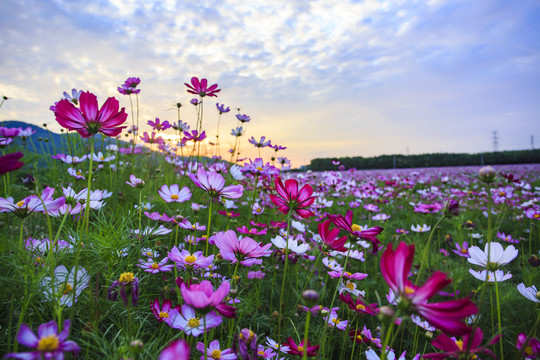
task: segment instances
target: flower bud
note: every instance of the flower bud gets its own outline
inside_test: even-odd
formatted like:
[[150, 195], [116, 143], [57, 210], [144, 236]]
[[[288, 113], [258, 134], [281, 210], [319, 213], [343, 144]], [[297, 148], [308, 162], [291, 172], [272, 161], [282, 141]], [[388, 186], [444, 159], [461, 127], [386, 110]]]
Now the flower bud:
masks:
[[444, 216], [448, 218], [452, 217], [460, 215], [459, 214], [459, 202], [453, 199], [449, 199], [446, 204], [444, 210]]
[[495, 180], [496, 172], [491, 166], [487, 166], [482, 168], [479, 170], [479, 179], [486, 183], [491, 183]]

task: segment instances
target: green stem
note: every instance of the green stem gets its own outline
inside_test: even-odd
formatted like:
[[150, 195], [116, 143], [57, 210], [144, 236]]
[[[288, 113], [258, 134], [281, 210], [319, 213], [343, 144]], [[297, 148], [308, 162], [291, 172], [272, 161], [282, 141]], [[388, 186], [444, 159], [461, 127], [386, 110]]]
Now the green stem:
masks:
[[308, 336], [310, 321], [311, 315], [311, 311], [308, 310], [307, 312], [307, 316], [306, 321], [304, 335], [304, 349], [302, 357], [303, 360], [307, 360], [307, 353], [308, 345], [307, 347], [308, 341]]
[[[498, 331], [500, 338], [501, 339], [502, 339], [502, 324], [501, 317], [500, 304], [499, 300], [498, 283], [495, 275], [495, 289], [497, 306], [498, 322]], [[500, 347], [500, 360], [504, 360], [503, 344], [502, 340], [499, 341]]]
[[420, 282], [422, 272], [424, 268], [426, 260], [429, 250], [431, 241], [434, 234], [438, 226], [445, 218], [445, 216], [442, 216], [437, 222], [432, 229], [428, 238], [427, 244], [423, 254], [421, 265], [418, 274], [416, 281], [416, 285], [418, 285], [419, 280]]
[[214, 198], [210, 197], [209, 202], [209, 208], [208, 219], [207, 230], [206, 241], [205, 256], [208, 256], [209, 239], [210, 235], [211, 222], [212, 214], [212, 207], [213, 199]]

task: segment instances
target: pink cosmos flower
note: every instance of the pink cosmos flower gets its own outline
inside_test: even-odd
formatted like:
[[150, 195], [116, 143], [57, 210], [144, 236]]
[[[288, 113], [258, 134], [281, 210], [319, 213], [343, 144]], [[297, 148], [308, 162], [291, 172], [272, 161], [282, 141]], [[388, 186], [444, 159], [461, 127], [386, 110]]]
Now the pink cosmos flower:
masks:
[[180, 191], [178, 184], [172, 184], [170, 187], [163, 185], [158, 192], [159, 194], [167, 203], [174, 202], [182, 203], [190, 199], [192, 195], [190, 189], [184, 186]]
[[12, 212], [17, 216], [21, 218], [27, 217], [29, 215], [33, 212], [39, 212], [56, 210], [65, 204], [65, 198], [61, 197], [55, 200], [53, 196], [55, 189], [46, 187], [41, 195], [41, 200], [37, 195], [32, 195], [23, 199], [16, 203], [13, 202], [13, 198], [3, 199], [5, 198], [0, 198], [0, 212]]
[[334, 327], [340, 330], [345, 330], [347, 326], [348, 322], [348, 320], [342, 320], [338, 318], [337, 311], [332, 310], [329, 314], [328, 316], [324, 317], [325, 322], [331, 327]]
[[228, 113], [230, 110], [231, 109], [227, 106], [226, 108], [224, 104], [222, 104], [216, 103], [217, 110], [219, 111], [220, 115], [224, 113]]
[[468, 257], [470, 257], [468, 249], [468, 242], [464, 241], [462, 245], [458, 244], [460, 243], [455, 243], [455, 246], [457, 250], [452, 250], [453, 252], [462, 257], [470, 258]]
[[128, 181], [124, 182], [134, 188], [139, 188], [139, 189], [144, 187], [145, 183], [143, 180], [136, 177], [134, 176], [136, 175], [130, 175], [130, 181]]
[[530, 338], [528, 343], [526, 345], [525, 343], [527, 336], [526, 334], [520, 333], [517, 340], [516, 347], [519, 349], [526, 360], [531, 360], [538, 359], [540, 355], [540, 341], [534, 337]]
[[205, 225], [201, 225], [197, 222], [193, 224], [191, 224], [189, 220], [185, 219], [185, 220], [179, 223], [178, 226], [185, 229], [189, 230], [204, 231], [206, 230], [206, 226]]
[[13, 153], [2, 156], [0, 156], [0, 175], [9, 172], [14, 171], [22, 167], [25, 164], [19, 160], [23, 157], [23, 153], [19, 152], [15, 152], [17, 153]]
[[153, 130], [162, 131], [166, 130], [172, 127], [172, 126], [169, 122], [165, 120], [166, 121], [161, 122], [159, 118], [156, 118], [155, 121], [150, 120], [148, 121], [148, 125], [152, 126]]
[[306, 209], [314, 203], [316, 197], [312, 197], [313, 191], [312, 187], [308, 184], [305, 185], [298, 191], [298, 181], [294, 179], [290, 179], [286, 180], [284, 185], [280, 177], [275, 178], [275, 189], [278, 195], [270, 194], [271, 201], [274, 203], [283, 214], [287, 214], [293, 210], [300, 216], [305, 219], [315, 215], [314, 213]]
[[357, 313], [362, 314], [366, 314], [374, 316], [378, 314], [379, 310], [377, 307], [377, 303], [369, 304], [365, 303], [360, 296], [354, 301], [349, 293], [345, 295], [341, 294], [340, 293], [339, 297], [341, 301], [348, 305], [348, 307]]
[[393, 248], [391, 243], [382, 255], [381, 262], [381, 271], [383, 276], [390, 288], [399, 298], [399, 303], [411, 312], [416, 313], [421, 316], [434, 326], [442, 331], [451, 335], [461, 335], [471, 332], [463, 320], [466, 317], [477, 313], [477, 306], [468, 299], [453, 300], [439, 303], [428, 304], [427, 300], [436, 294], [444, 287], [452, 281], [443, 273], [438, 271], [433, 274], [423, 286], [419, 287], [413, 284], [408, 278], [414, 257], [414, 245], [407, 245], [402, 241], [394, 252]]
[[172, 218], [165, 214], [162, 215], [157, 212], [150, 213], [146, 211], [145, 210], [144, 215], [150, 219], [155, 221], [159, 221], [169, 223], [177, 221], [173, 218]]
[[506, 188], [501, 187], [497, 189], [491, 189], [492, 197], [495, 204], [499, 204], [505, 202], [507, 198], [508, 199], [512, 198], [513, 196], [513, 187], [509, 185], [505, 187]]
[[234, 318], [236, 315], [236, 310], [234, 307], [224, 304], [230, 289], [230, 284], [228, 281], [224, 281], [214, 293], [214, 291], [211, 282], [207, 280], [203, 280], [201, 283], [188, 286], [184, 283], [180, 283], [181, 293], [185, 303], [204, 312], [208, 312], [215, 308], [221, 315], [230, 318]]
[[271, 142], [270, 140], [266, 141], [266, 137], [264, 136], [263, 135], [259, 141], [257, 141], [253, 136], [247, 141], [256, 147], [258, 148], [262, 148], [266, 147], [271, 146]]
[[172, 307], [172, 302], [168, 299], [164, 300], [162, 307], [160, 307], [159, 300], [157, 297], [153, 302], [152, 301], [151, 308], [152, 312], [158, 321], [167, 323], [170, 327], [171, 320], [172, 321], [169, 315], [169, 313]]
[[213, 340], [209, 345], [207, 349], [203, 342], [198, 342], [196, 346], [197, 350], [206, 355], [206, 359], [204, 355], [201, 356], [200, 360], [209, 360], [207, 359], [216, 360], [233, 360], [237, 359], [236, 354], [232, 353], [232, 349], [228, 349], [220, 350], [219, 340]]
[[195, 309], [185, 303], [181, 308], [181, 313], [176, 308], [169, 311], [169, 315], [172, 320], [170, 326], [175, 329], [181, 329], [188, 335], [196, 337], [204, 333], [206, 326], [206, 331], [208, 331], [212, 328], [216, 327], [222, 323], [222, 317], [212, 311], [201, 317], [196, 315]]
[[177, 263], [181, 267], [185, 269], [192, 269], [205, 268], [211, 264], [214, 259], [214, 255], [212, 255], [207, 257], [203, 256], [203, 251], [198, 251], [192, 254], [187, 250], [179, 251], [178, 247], [174, 246], [168, 254], [168, 258]]
[[536, 220], [540, 220], [540, 208], [530, 208], [525, 211], [525, 216], [530, 219]]
[[441, 360], [446, 359], [459, 359], [467, 353], [467, 348], [469, 348], [468, 352], [469, 356], [475, 354], [479, 354], [484, 353], [490, 356], [494, 359], [496, 358], [492, 351], [485, 347], [495, 344], [500, 339], [500, 335], [495, 336], [489, 343], [483, 346], [480, 346], [484, 335], [481, 329], [477, 327], [473, 337], [471, 334], [464, 334], [462, 340], [458, 340], [454, 337], [450, 338], [447, 335], [443, 334], [438, 335], [437, 338], [432, 341], [432, 346], [445, 352], [443, 353], [431, 353], [423, 355], [422, 358]]
[[170, 264], [171, 265], [166, 265], [169, 260], [167, 256], [158, 263], [156, 262], [151, 258], [147, 259], [147, 261], [141, 260], [139, 260], [139, 264], [136, 265], [145, 271], [154, 274], [156, 274], [160, 272], [166, 272], [171, 271], [174, 267], [174, 265]]
[[228, 260], [235, 263], [239, 261], [242, 265], [250, 267], [256, 264], [261, 264], [263, 260], [259, 258], [269, 256], [272, 252], [267, 250], [272, 246], [272, 244], [262, 245], [248, 237], [242, 238], [238, 238], [235, 232], [231, 230], [224, 232], [220, 232], [216, 234], [209, 239], [210, 242], [214, 242], [216, 246], [220, 249], [220, 253], [223, 259]]
[[121, 94], [125, 95], [136, 94], [140, 93], [140, 89], [136, 89], [136, 88], [140, 83], [141, 82], [140, 78], [134, 77], [130, 77], [117, 89]]
[[357, 225], [352, 223], [353, 214], [352, 210], [348, 210], [345, 216], [339, 214], [339, 215], [328, 214], [328, 218], [340, 229], [347, 231], [351, 235], [361, 239], [369, 241], [373, 246], [373, 253], [376, 253], [381, 243], [376, 237], [378, 235], [384, 230], [381, 226], [377, 226], [364, 230]]
[[221, 89], [217, 89], [218, 85], [214, 84], [208, 87], [208, 82], [206, 78], [200, 80], [196, 77], [191, 77], [191, 85], [186, 83], [185, 84], [188, 88], [187, 92], [193, 94], [198, 95], [201, 97], [209, 96], [210, 97], [217, 97], [217, 93], [221, 91]]
[[237, 231], [242, 234], [255, 235], [263, 235], [267, 234], [267, 229], [262, 229], [260, 230], [256, 228], [248, 229], [244, 224], [242, 227], [239, 227], [238, 226]]
[[157, 143], [159, 145], [163, 145], [164, 143], [164, 141], [162, 137], [160, 136], [156, 137], [156, 133], [152, 131], [151, 136], [149, 136], [148, 132], [144, 132], [142, 137], [141, 135], [140, 138], [144, 143], [151, 144]]
[[79, 99], [80, 108], [75, 107], [71, 102], [65, 99], [60, 100], [56, 105], [54, 111], [56, 120], [62, 127], [76, 131], [84, 138], [89, 138], [99, 132], [107, 136], [113, 137], [119, 135], [126, 126], [119, 126], [124, 123], [128, 116], [123, 107], [119, 112], [119, 102], [113, 97], [108, 98], [98, 111], [98, 106], [97, 97], [93, 94], [89, 92], [82, 92]]
[[199, 167], [197, 172], [197, 176], [189, 173], [189, 176], [196, 186], [206, 191], [213, 198], [217, 198], [222, 197], [230, 199], [236, 199], [240, 198], [243, 194], [243, 185], [232, 185], [225, 187], [225, 181], [224, 177], [220, 174], [212, 171], [207, 172], [203, 167]]
[[190, 352], [189, 345], [183, 340], [176, 340], [171, 343], [160, 355], [159, 360], [190, 360]]
[[340, 278], [340, 277], [349, 279], [358, 280], [362, 280], [368, 276], [368, 274], [358, 273], [354, 273], [339, 271], [330, 271], [329, 270], [328, 275], [333, 278]]
[[62, 332], [58, 333], [58, 325], [54, 320], [47, 323], [41, 324], [38, 328], [38, 335], [37, 337], [27, 324], [22, 324], [17, 335], [17, 341], [24, 346], [36, 349], [32, 352], [12, 353], [5, 355], [5, 358], [11, 358], [25, 360], [42, 360], [43, 358], [53, 360], [63, 360], [65, 352], [73, 352], [77, 355], [81, 348], [73, 341], [65, 339], [69, 336], [71, 320], [64, 320]]
[[511, 243], [519, 243], [519, 240], [512, 238], [512, 236], [510, 235], [506, 235], [505, 233], [497, 232], [497, 238], [498, 238], [506, 242]]
[[288, 337], [287, 342], [282, 345], [284, 345], [289, 347], [289, 349], [288, 353], [294, 355], [298, 355], [302, 356], [304, 352], [305, 349], [307, 354], [308, 357], [312, 357], [317, 356], [317, 353], [320, 346], [312, 346], [310, 342], [308, 340], [307, 344], [304, 343], [304, 339], [297, 345], [291, 337]]

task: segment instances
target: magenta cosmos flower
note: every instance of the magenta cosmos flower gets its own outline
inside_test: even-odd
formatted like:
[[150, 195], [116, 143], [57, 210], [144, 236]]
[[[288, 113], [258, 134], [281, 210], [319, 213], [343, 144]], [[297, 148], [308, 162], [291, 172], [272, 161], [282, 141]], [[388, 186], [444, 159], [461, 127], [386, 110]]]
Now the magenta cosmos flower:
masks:
[[93, 94], [89, 92], [83, 92], [80, 97], [80, 108], [75, 107], [71, 102], [65, 99], [60, 100], [56, 105], [54, 111], [57, 122], [63, 127], [68, 129], [76, 131], [84, 138], [88, 138], [98, 133], [98, 132], [111, 137], [119, 135], [126, 126], [119, 126], [125, 122], [128, 115], [123, 107], [119, 112], [119, 102], [113, 97], [108, 98], [98, 111], [98, 106], [97, 97]]
[[291, 337], [288, 337], [287, 342], [282, 345], [284, 345], [289, 347], [289, 349], [288, 353], [294, 355], [298, 355], [302, 356], [305, 350], [308, 357], [312, 357], [317, 356], [317, 351], [318, 353], [319, 346], [312, 346], [309, 341], [305, 345], [304, 341], [304, 339], [297, 345]]
[[232, 199], [236, 199], [240, 198], [243, 194], [243, 185], [232, 185], [225, 187], [225, 181], [224, 177], [220, 174], [211, 171], [207, 172], [203, 167], [200, 167], [197, 172], [197, 176], [189, 173], [189, 176], [196, 186], [206, 191], [213, 198], [217, 198], [222, 197]]
[[190, 356], [190, 352], [189, 345], [183, 340], [176, 340], [171, 343], [160, 355], [159, 360], [189, 360]]
[[313, 212], [305, 209], [312, 205], [316, 198], [310, 196], [314, 193], [312, 187], [308, 184], [305, 185], [298, 191], [298, 181], [294, 179], [290, 179], [286, 180], [284, 185], [280, 177], [276, 177], [275, 183], [277, 195], [270, 194], [271, 201], [275, 204], [282, 213], [287, 214], [293, 209], [298, 215], [305, 219], [314, 216]]
[[330, 230], [329, 227], [331, 223], [331, 220], [327, 220], [322, 223], [318, 223], [318, 232], [321, 238], [323, 247], [323, 251], [330, 249], [340, 252], [344, 252], [348, 250], [344, 245], [347, 240], [346, 236], [340, 237], [342, 238], [337, 238], [338, 232], [339, 234], [339, 229], [337, 228]]
[[2, 174], [16, 170], [22, 167], [25, 164], [19, 160], [23, 157], [23, 153], [19, 152], [15, 152], [17, 153], [13, 153], [2, 156], [0, 156], [0, 174]]
[[339, 228], [346, 231], [351, 235], [361, 239], [369, 241], [373, 246], [373, 253], [376, 253], [381, 243], [376, 236], [380, 234], [384, 230], [381, 226], [377, 226], [364, 230], [359, 226], [352, 223], [353, 214], [352, 210], [348, 210], [345, 216], [339, 215], [328, 214], [328, 218]]
[[14, 353], [7, 354], [4, 358], [10, 358], [26, 360], [41, 360], [44, 358], [50, 360], [63, 360], [65, 352], [70, 352], [79, 353], [80, 347], [73, 341], [65, 341], [69, 335], [71, 321], [69, 319], [64, 321], [63, 330], [58, 334], [58, 325], [53, 321], [43, 324], [38, 327], [38, 336], [36, 336], [30, 328], [26, 324], [22, 324], [17, 335], [17, 339], [19, 343], [30, 348], [36, 349], [32, 352]]
[[140, 93], [140, 89], [136, 89], [136, 88], [140, 83], [141, 82], [140, 78], [134, 77], [129, 77], [118, 89], [119, 92], [124, 95], [136, 94]]
[[191, 85], [186, 83], [185, 84], [188, 88], [187, 92], [193, 94], [203, 97], [207, 96], [212, 97], [217, 97], [217, 93], [221, 91], [221, 89], [217, 89], [218, 85], [214, 84], [208, 87], [208, 81], [204, 78], [200, 80], [196, 77], [191, 77]]
[[401, 242], [395, 251], [390, 243], [383, 254], [381, 260], [381, 271], [383, 276], [390, 288], [399, 298], [400, 308], [404, 308], [410, 313], [416, 313], [421, 316], [431, 324], [447, 334], [454, 335], [463, 335], [470, 332], [470, 328], [463, 322], [464, 318], [477, 313], [477, 307], [468, 298], [437, 303], [428, 304], [427, 300], [436, 294], [452, 281], [446, 274], [438, 271], [433, 274], [423, 286], [419, 287], [413, 284], [408, 278], [414, 257], [415, 246]]
[[227, 280], [223, 282], [215, 292], [211, 282], [207, 280], [203, 280], [201, 283], [188, 286], [183, 282], [180, 284], [181, 292], [184, 302], [194, 308], [202, 310], [204, 312], [208, 312], [214, 309], [218, 311], [222, 315], [229, 318], [234, 318], [236, 309], [234, 307], [227, 305], [224, 301], [228, 294], [230, 289], [230, 284]]
[[233, 263], [239, 262], [243, 265], [248, 267], [262, 263], [261, 257], [266, 257], [270, 255], [272, 251], [268, 251], [273, 244], [261, 245], [250, 237], [238, 238], [235, 232], [231, 230], [224, 232], [220, 232], [210, 238], [209, 241], [214, 243], [220, 250], [220, 254], [223, 259], [231, 261]]

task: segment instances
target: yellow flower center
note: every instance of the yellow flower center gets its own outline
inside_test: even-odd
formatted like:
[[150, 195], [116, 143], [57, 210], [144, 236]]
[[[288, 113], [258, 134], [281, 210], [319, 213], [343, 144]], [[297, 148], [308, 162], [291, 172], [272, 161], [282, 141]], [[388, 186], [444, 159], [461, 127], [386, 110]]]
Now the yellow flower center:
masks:
[[72, 285], [68, 283], [67, 283], [64, 288], [63, 293], [64, 294], [69, 294], [73, 289]]
[[196, 229], [196, 225], [194, 223], [192, 226], [192, 229]]
[[529, 344], [524, 350], [525, 354], [529, 355], [533, 355], [533, 351], [531, 346]]
[[77, 171], [76, 175], [81, 176], [82, 176], [82, 173], [79, 171]]
[[227, 212], [226, 215], [230, 217], [231, 215], [232, 217], [232, 213], [231, 212]]
[[213, 350], [210, 356], [212, 357], [210, 358], [216, 359], [220, 359], [221, 357], [221, 350], [217, 349], [215, 350]]
[[256, 168], [258, 171], [262, 171], [264, 169], [261, 167], [256, 167]]
[[355, 284], [353, 283], [347, 283], [346, 286], [349, 290], [354, 290], [355, 288]]
[[366, 307], [364, 305], [360, 304], [359, 303], [356, 307], [357, 310], [361, 311], [366, 309]]
[[462, 248], [461, 251], [461, 253], [466, 254], [468, 253], [468, 250], [464, 248]]
[[361, 231], [363, 230], [362, 227], [356, 224], [353, 224], [351, 227], [352, 230], [355, 231]]
[[337, 325], [340, 323], [340, 320], [336, 318], [337, 319], [332, 319], [332, 322]]
[[304, 347], [302, 346], [298, 346], [297, 348], [299, 352], [303, 353], [304, 349]]
[[178, 195], [174, 194], [172, 196], [171, 194], [171, 199], [175, 200], [179, 199]]
[[57, 349], [59, 345], [59, 340], [56, 335], [50, 335], [41, 338], [38, 343], [38, 351], [45, 352], [49, 352], [53, 351]]
[[500, 196], [505, 196], [505, 193], [501, 191], [499, 193]]
[[422, 231], [423, 229], [423, 228], [421, 225], [418, 229], [418, 231]]
[[36, 260], [36, 262], [41, 262], [42, 260], [42, 258], [41, 257], [37, 257]]
[[345, 275], [350, 277], [352, 274], [350, 272], [346, 272], [344, 273]]
[[474, 223], [470, 220], [467, 220], [466, 223], [467, 225], [471, 225]]
[[162, 318], [169, 318], [169, 316], [168, 312], [160, 312], [159, 315], [160, 320]]
[[263, 209], [261, 208], [257, 208], [256, 211], [258, 212], [262, 212]]
[[416, 290], [411, 287], [407, 286], [405, 286], [404, 291], [406, 295], [410, 295], [414, 293], [415, 291]]
[[119, 282], [126, 284], [126, 283], [130, 283], [134, 281], [134, 274], [130, 272], [124, 272], [126, 273], [122, 273], [119, 278]]
[[154, 268], [154, 270], [159, 268], [159, 265], [157, 263], [153, 263], [151, 267], [153, 270]]
[[258, 353], [259, 356], [265, 356], [265, 354], [263, 350], [259, 350]]
[[356, 337], [359, 341], [362, 341], [363, 338], [362, 337], [359, 333]]
[[[248, 342], [250, 342], [252, 339], [254, 335], [254, 334], [250, 329], [249, 331], [249, 335], [247, 341]], [[244, 333], [240, 333], [239, 338], [243, 340], [246, 340], [243, 334]]]
[[101, 155], [100, 160], [104, 160], [104, 157], [102, 156]]
[[188, 320], [188, 324], [187, 325], [192, 328], [195, 328], [199, 326], [200, 325], [200, 321], [199, 318], [192, 318]]
[[187, 263], [191, 264], [195, 262], [197, 260], [195, 256], [191, 255], [188, 256], [183, 260]]
[[463, 342], [460, 338], [460, 340], [456, 340], [455, 342], [459, 349], [462, 350], [463, 350]]
[[540, 218], [540, 214], [535, 214], [532, 216], [536, 219]]
[[146, 253], [147, 256], [152, 257], [153, 256], [152, 251], [151, 253], [150, 251]]
[[21, 207], [24, 205], [24, 201], [20, 200], [22, 201], [20, 201], [15, 205], [20, 208]]

